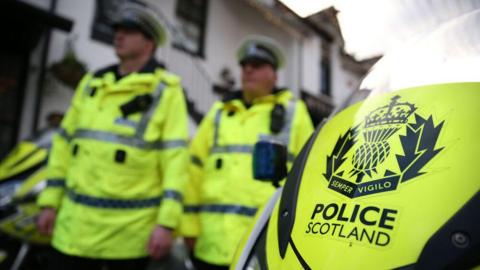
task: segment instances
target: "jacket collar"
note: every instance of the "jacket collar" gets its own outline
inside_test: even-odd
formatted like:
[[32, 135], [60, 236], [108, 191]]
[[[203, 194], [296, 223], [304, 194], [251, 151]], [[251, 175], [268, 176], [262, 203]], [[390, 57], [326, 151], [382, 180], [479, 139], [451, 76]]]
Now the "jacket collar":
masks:
[[154, 58], [152, 57], [143, 67], [138, 73], [152, 73], [158, 68], [166, 69], [165, 68], [165, 64], [158, 61]]
[[[242, 91], [240, 90], [236, 90], [227, 94], [222, 100], [222, 101], [226, 103], [237, 99], [243, 101], [241, 102], [245, 102], [243, 99]], [[275, 87], [272, 92], [272, 95], [277, 95], [285, 91], [289, 91], [288, 90], [287, 88], [281, 88]]]
[[235, 104], [243, 104], [244, 107], [248, 109], [253, 105], [261, 102], [270, 100], [277, 103], [283, 103], [291, 98], [292, 94], [290, 90], [286, 88], [279, 88], [275, 87], [272, 94], [266, 96], [255, 99], [252, 103], [248, 104], [243, 98], [242, 91], [240, 90], [234, 91], [226, 95], [222, 101], [225, 104], [235, 106]]
[[[153, 57], [151, 58], [150, 58], [148, 62], [138, 71], [135, 73], [153, 73], [157, 68], [166, 69], [166, 67], [163, 63], [158, 61]], [[117, 65], [112, 65], [102, 69], [94, 73], [94, 77], [101, 77], [105, 74], [111, 72], [113, 73], [116, 79], [116, 80], [120, 80], [122, 77], [126, 77], [132, 73], [122, 76], [118, 73], [119, 65], [120, 64], [115, 64]]]

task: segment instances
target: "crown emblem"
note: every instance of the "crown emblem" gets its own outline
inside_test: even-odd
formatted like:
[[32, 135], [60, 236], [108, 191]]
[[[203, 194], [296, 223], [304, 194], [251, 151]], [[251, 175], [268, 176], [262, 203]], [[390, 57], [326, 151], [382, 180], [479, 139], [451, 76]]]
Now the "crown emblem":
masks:
[[392, 98], [390, 104], [376, 109], [369, 114], [367, 116], [365, 120], [365, 128], [375, 127], [377, 126], [394, 124], [403, 124], [407, 123], [409, 117], [416, 109], [415, 105], [407, 102], [397, 102], [401, 97], [397, 95]]

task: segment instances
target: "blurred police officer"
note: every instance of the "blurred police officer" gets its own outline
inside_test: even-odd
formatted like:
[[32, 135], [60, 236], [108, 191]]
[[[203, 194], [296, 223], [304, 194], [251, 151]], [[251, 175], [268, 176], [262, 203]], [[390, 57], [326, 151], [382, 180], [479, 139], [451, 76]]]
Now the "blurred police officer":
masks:
[[242, 69], [242, 89], [221, 101], [216, 103], [202, 122], [191, 144], [191, 183], [187, 192], [184, 222], [182, 222], [181, 231], [186, 237], [195, 238], [194, 259], [197, 269], [227, 269], [233, 258], [235, 250], [242, 236], [252, 221], [256, 211], [265, 203], [275, 190], [271, 183], [257, 181], [253, 179], [252, 166], [252, 152], [254, 144], [261, 140], [275, 141], [287, 147], [289, 155], [289, 165], [313, 131], [313, 127], [304, 103], [295, 99], [292, 93], [287, 89], [276, 87], [277, 77], [277, 69], [283, 66], [283, 56], [274, 41], [265, 37], [253, 36], [246, 39], [238, 50], [237, 54], [239, 63]]
[[78, 86], [70, 108], [62, 122], [62, 130], [55, 138], [49, 161], [49, 177], [46, 190], [40, 195], [38, 203], [43, 209], [37, 223], [40, 231], [52, 235], [52, 245], [58, 252], [49, 268], [54, 269], [142, 269], [148, 264], [148, 255], [158, 260], [168, 254], [172, 244], [172, 231], [178, 224], [183, 208], [181, 203], [183, 190], [187, 177], [184, 169], [188, 164], [188, 151], [186, 147], [187, 131], [187, 117], [184, 97], [178, 77], [166, 71], [154, 58], [155, 49], [166, 41], [166, 33], [153, 10], [139, 1], [122, 6], [115, 24], [114, 48], [120, 63], [86, 75]]

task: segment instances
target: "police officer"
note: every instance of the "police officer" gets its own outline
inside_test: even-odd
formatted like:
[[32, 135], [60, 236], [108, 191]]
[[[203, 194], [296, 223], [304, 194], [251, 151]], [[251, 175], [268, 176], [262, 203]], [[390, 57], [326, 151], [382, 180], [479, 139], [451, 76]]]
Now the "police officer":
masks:
[[120, 63], [86, 75], [79, 84], [71, 105], [61, 125], [62, 131], [54, 138], [53, 147], [49, 160], [47, 187], [38, 199], [38, 203], [43, 209], [37, 222], [40, 231], [52, 235], [52, 245], [58, 252], [52, 262], [50, 269], [141, 269], [146, 267], [148, 256], [159, 259], [167, 255], [172, 244], [172, 231], [177, 225], [183, 209], [181, 201], [184, 185], [188, 177], [184, 169], [188, 164], [186, 107], [179, 77], [168, 72], [154, 58], [155, 49], [165, 42], [166, 34], [155, 13], [140, 1], [122, 6], [115, 24], [114, 48]]
[[261, 140], [275, 141], [288, 147], [289, 165], [302, 146], [313, 131], [313, 127], [304, 103], [296, 99], [288, 89], [276, 88], [277, 70], [283, 66], [283, 57], [281, 52], [272, 40], [265, 37], [253, 36], [247, 38], [240, 47], [237, 53], [242, 72], [242, 90], [234, 93], [222, 101], [215, 104], [202, 122], [191, 144], [191, 183], [188, 187], [191, 192], [187, 192], [184, 221], [181, 230], [184, 235], [190, 238], [189, 242], [193, 244], [192, 238], [196, 238], [194, 250], [194, 259], [197, 269], [227, 269], [232, 260], [236, 248], [243, 234], [252, 221], [256, 211], [265, 203], [275, 190], [272, 184], [254, 180], [252, 170], [252, 150], [255, 143]]

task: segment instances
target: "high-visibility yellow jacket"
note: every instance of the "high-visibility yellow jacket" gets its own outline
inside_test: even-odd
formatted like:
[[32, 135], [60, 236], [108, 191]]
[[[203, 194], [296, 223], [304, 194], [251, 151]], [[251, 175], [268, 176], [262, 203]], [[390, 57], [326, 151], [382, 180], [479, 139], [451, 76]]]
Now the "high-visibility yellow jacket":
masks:
[[[39, 206], [58, 208], [52, 243], [54, 247], [67, 254], [85, 257], [125, 259], [147, 256], [146, 246], [151, 232], [156, 224], [171, 228], [177, 226], [183, 210], [182, 200], [184, 187], [188, 177], [186, 170], [189, 158], [187, 147], [187, 115], [184, 97], [178, 77], [165, 71], [152, 59], [141, 71], [116, 80], [114, 67], [108, 68], [96, 74], [87, 74], [80, 83], [69, 109], [62, 123], [63, 132], [54, 137], [53, 147], [49, 160], [47, 189], [38, 198]], [[137, 111], [124, 116], [120, 107], [139, 96], [150, 95], [150, 102], [137, 102]]]
[[[181, 227], [181, 233], [186, 236], [198, 237], [194, 252], [196, 257], [212, 264], [227, 265], [231, 263], [236, 247], [239, 243], [242, 236], [252, 221], [257, 209], [263, 205], [273, 193], [275, 189], [271, 183], [263, 182], [253, 179], [252, 164], [252, 152], [254, 144], [259, 140], [272, 139], [281, 142], [288, 147], [289, 165], [313, 131], [312, 123], [303, 101], [295, 100], [290, 90], [282, 90], [270, 95], [256, 99], [248, 109], [239, 97], [216, 103], [200, 125], [199, 129], [190, 146], [191, 154], [190, 176], [191, 181], [187, 188], [184, 217]], [[285, 121], [282, 130], [275, 135], [270, 131], [271, 113], [276, 104], [284, 105], [285, 111]]]

